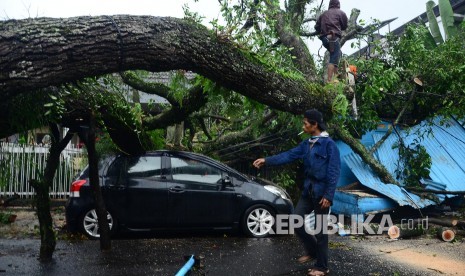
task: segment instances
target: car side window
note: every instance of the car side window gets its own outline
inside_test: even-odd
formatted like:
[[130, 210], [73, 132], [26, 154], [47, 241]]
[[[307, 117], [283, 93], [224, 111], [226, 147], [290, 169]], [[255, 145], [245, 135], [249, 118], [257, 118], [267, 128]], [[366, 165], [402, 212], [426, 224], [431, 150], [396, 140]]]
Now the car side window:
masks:
[[125, 167], [126, 163], [126, 158], [124, 157], [119, 157], [113, 161], [109, 168], [107, 172], [107, 182], [111, 184], [112, 185], [123, 185], [125, 171], [126, 171]]
[[209, 165], [192, 159], [176, 157], [171, 157], [171, 173], [173, 180], [177, 181], [194, 182], [198, 183], [215, 184], [221, 183], [222, 176], [222, 172], [221, 170]]
[[127, 174], [128, 178], [142, 178], [161, 179], [162, 171], [162, 164], [160, 156], [143, 156], [139, 157], [131, 158], [128, 163]]

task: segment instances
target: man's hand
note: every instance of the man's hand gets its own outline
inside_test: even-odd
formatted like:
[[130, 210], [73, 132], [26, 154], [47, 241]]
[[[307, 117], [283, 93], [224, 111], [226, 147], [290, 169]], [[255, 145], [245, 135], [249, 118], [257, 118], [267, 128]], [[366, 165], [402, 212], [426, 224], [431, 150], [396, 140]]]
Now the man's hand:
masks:
[[262, 167], [265, 163], [265, 159], [264, 158], [260, 158], [258, 159], [253, 162], [253, 166], [257, 168], [258, 168]]
[[331, 203], [330, 201], [323, 197], [320, 201], [319, 203], [321, 207], [321, 209], [325, 209], [330, 207]]

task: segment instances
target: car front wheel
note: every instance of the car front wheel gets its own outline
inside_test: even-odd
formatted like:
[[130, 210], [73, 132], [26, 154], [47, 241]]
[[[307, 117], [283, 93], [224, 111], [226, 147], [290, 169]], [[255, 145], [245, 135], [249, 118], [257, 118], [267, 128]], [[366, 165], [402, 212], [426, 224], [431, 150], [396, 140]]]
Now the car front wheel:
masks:
[[[97, 214], [95, 209], [91, 209], [82, 216], [80, 222], [81, 220], [81, 228], [82, 230], [85, 235], [92, 239], [96, 239], [100, 238], [100, 234]], [[114, 232], [116, 227], [116, 222], [115, 220], [109, 212], [107, 212], [107, 218], [109, 226], [111, 232]]]
[[255, 205], [246, 210], [243, 217], [242, 226], [244, 232], [247, 236], [260, 238], [268, 236], [273, 227], [274, 223], [275, 212], [269, 207], [265, 205], [259, 204], [261, 205]]

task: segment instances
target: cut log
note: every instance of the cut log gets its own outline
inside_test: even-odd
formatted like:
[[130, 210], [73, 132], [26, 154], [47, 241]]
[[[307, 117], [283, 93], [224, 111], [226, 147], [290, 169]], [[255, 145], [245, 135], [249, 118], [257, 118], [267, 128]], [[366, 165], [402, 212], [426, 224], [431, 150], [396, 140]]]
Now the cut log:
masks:
[[431, 223], [447, 227], [453, 227], [457, 226], [458, 222], [458, 220], [457, 219], [441, 218], [432, 218], [428, 217], [428, 223]]
[[437, 229], [437, 237], [446, 242], [449, 242], [455, 239], [455, 235], [456, 235], [454, 230], [449, 228], [442, 227]]
[[455, 229], [457, 230], [454, 230], [456, 235], [465, 236], [465, 230]]
[[423, 235], [425, 231], [421, 225], [418, 225], [418, 227], [408, 228], [404, 226], [394, 225], [388, 228], [388, 234], [391, 239], [396, 239], [412, 237]]

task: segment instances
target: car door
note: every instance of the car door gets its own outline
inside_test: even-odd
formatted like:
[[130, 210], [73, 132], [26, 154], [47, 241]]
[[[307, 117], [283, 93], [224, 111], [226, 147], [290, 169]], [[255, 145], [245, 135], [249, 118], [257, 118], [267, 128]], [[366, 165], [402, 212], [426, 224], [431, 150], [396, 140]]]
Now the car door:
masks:
[[147, 229], [166, 225], [168, 194], [162, 162], [162, 156], [158, 155], [144, 155], [142, 156], [125, 158], [126, 163], [123, 167], [125, 168], [123, 179], [124, 185], [118, 185], [112, 188], [113, 197], [108, 200], [113, 200], [122, 206], [114, 207], [120, 209], [120, 214], [125, 225], [130, 228]]
[[170, 156], [170, 172], [167, 182], [167, 186], [169, 193], [169, 203], [170, 215], [168, 218], [168, 224], [173, 226], [198, 227], [231, 227], [233, 220], [234, 207], [236, 199], [234, 188], [231, 184], [223, 187], [222, 183], [222, 179], [228, 176], [226, 172], [212, 165], [190, 158], [182, 156]]

